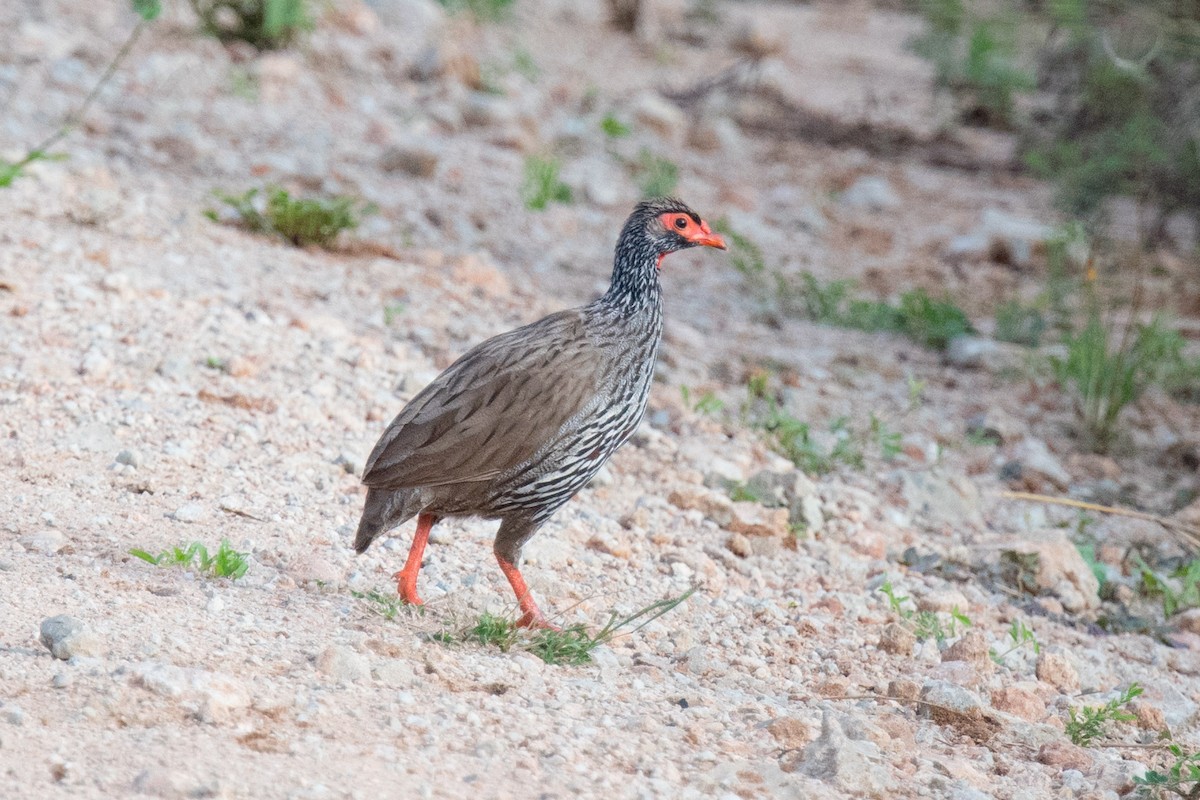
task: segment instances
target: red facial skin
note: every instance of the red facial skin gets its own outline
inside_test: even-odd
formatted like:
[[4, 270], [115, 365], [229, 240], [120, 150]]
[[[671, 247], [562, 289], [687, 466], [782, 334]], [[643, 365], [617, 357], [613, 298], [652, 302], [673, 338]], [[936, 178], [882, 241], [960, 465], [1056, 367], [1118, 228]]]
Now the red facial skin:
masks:
[[[667, 229], [675, 232], [693, 244], [718, 248], [724, 250], [727, 246], [723, 238], [718, 234], [714, 233], [706, 222], [702, 221], [698, 223], [690, 215], [683, 213], [667, 213], [660, 215], [660, 220]], [[659, 267], [665, 254], [661, 254], [658, 260]]]

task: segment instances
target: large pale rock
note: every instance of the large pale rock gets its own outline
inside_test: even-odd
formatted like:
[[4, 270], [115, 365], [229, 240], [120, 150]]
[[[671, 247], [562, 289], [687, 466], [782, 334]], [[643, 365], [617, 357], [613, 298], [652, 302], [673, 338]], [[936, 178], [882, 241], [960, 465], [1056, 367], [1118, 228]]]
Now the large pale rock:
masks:
[[1100, 604], [1099, 583], [1090, 566], [1064, 532], [1057, 528], [1027, 533], [1004, 548], [1005, 557], [1010, 564], [1018, 564], [1022, 574], [1020, 578], [1023, 583], [1032, 578], [1038, 593], [1057, 597], [1067, 611], [1076, 612], [1097, 608]]
[[99, 655], [102, 647], [102, 640], [78, 619], [65, 615], [60, 615], [43, 620], [40, 627], [40, 640], [56, 659], [67, 660], [79, 656], [92, 656]]
[[822, 780], [844, 792], [874, 797], [890, 797], [891, 781], [882, 753], [875, 743], [858, 738], [851, 738], [851, 733], [861, 734], [861, 725], [856, 725], [853, 721], [838, 717], [828, 710], [823, 714], [821, 734], [807, 746], [798, 760], [784, 765], [790, 771], [798, 771], [808, 776]]

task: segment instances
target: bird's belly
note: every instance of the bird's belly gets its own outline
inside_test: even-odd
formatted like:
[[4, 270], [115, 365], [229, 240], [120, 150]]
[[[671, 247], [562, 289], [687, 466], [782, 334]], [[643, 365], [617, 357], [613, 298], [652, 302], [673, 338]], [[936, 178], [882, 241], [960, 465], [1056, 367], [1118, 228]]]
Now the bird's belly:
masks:
[[539, 461], [537, 467], [497, 481], [493, 486], [494, 492], [492, 503], [500, 514], [521, 510], [535, 510], [541, 518], [547, 517], [587, 484], [636, 429], [645, 411], [648, 392], [635, 384], [626, 403], [613, 403], [604, 407], [603, 412], [586, 421], [561, 439]]

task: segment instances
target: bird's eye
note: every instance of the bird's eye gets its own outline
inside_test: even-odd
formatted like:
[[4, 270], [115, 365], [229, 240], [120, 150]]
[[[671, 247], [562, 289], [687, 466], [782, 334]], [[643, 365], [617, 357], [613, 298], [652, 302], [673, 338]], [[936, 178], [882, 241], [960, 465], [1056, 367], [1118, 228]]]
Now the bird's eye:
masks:
[[684, 230], [687, 226], [687, 221], [681, 217], [677, 218], [674, 224], [676, 228], [680, 230]]

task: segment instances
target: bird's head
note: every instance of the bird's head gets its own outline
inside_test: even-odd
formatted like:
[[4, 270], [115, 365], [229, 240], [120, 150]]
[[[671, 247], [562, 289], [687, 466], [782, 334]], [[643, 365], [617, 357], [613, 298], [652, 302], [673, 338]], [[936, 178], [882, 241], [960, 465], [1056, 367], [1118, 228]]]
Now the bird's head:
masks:
[[698, 214], [681, 201], [673, 198], [658, 198], [638, 203], [622, 231], [621, 242], [640, 249], [648, 247], [657, 257], [656, 265], [660, 267], [662, 258], [672, 252], [698, 246], [703, 246], [727, 249], [724, 239], [718, 234], [714, 233], [708, 224], [700, 218]]

